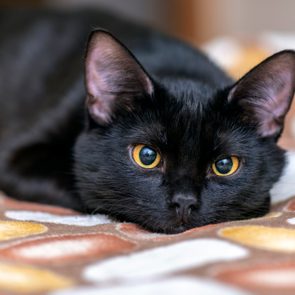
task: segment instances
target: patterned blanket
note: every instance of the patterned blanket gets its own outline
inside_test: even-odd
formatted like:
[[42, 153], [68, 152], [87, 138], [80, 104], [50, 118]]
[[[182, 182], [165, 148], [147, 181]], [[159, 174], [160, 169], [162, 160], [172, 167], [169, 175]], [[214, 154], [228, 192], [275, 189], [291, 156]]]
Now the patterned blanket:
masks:
[[16, 201], [1, 194], [0, 199], [0, 294], [50, 294], [54, 295], [111, 294], [130, 295], [141, 294], [179, 294], [180, 289], [187, 294], [216, 294], [220, 295], [241, 294], [295, 294], [295, 198], [275, 206], [270, 214], [262, 218], [211, 225], [193, 229], [183, 233], [174, 235], [166, 235], [147, 232], [130, 223], [117, 223], [102, 215], [81, 215], [73, 211], [61, 208]]

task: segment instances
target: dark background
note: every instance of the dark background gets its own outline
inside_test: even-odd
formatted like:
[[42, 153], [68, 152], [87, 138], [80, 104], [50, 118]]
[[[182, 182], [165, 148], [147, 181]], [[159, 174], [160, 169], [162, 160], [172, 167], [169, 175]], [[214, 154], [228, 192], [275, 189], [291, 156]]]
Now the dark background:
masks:
[[90, 6], [107, 8], [109, 10], [117, 12], [121, 15], [146, 23], [159, 29], [177, 36], [196, 44], [200, 44], [217, 36], [226, 35], [238, 37], [253, 37], [262, 33], [271, 31], [282, 32], [290, 32], [294, 33], [295, 23], [294, 10], [295, 12], [295, 1], [291, 0], [182, 0], [0, 0], [0, 6], [52, 6], [65, 9], [69, 9], [75, 7]]

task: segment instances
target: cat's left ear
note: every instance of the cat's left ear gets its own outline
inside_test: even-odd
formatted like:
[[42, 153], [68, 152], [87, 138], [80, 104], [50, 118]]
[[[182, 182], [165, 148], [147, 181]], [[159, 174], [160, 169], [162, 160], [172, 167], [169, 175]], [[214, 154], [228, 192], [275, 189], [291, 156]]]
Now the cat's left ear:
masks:
[[110, 123], [115, 116], [117, 110], [132, 110], [134, 99], [136, 98], [153, 95], [153, 84], [150, 78], [143, 68], [129, 50], [119, 41], [108, 32], [103, 30], [96, 30], [91, 35], [88, 42], [85, 64], [85, 78], [87, 94], [87, 106], [89, 114], [96, 123], [103, 125]]
[[242, 120], [255, 124], [258, 128], [258, 133], [263, 137], [272, 137], [277, 140], [283, 129], [285, 117], [290, 107], [295, 89], [295, 51], [291, 50], [285, 50], [270, 57], [261, 63], [244, 76], [234, 85], [229, 94], [228, 100], [233, 103], [237, 103], [242, 109]]

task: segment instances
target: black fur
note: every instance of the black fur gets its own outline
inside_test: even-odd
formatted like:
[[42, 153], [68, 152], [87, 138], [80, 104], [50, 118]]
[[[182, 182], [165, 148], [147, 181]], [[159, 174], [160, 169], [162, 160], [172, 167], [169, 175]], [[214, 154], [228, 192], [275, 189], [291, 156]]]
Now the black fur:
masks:
[[[260, 131], [259, 113], [253, 106], [245, 108], [236, 94], [245, 93], [243, 79], [236, 85], [200, 52], [181, 42], [150, 30], [121, 20], [105, 14], [89, 12], [73, 13], [25, 12], [1, 12], [0, 57], [0, 188], [12, 196], [20, 199], [60, 205], [84, 211], [106, 213], [123, 221], [134, 222], [150, 230], [173, 233], [205, 224], [260, 216], [268, 212], [270, 201], [269, 190], [278, 179], [284, 166], [284, 152], [276, 144], [278, 133], [263, 137]], [[138, 59], [153, 87], [153, 93], [141, 92], [133, 95], [120, 89], [119, 95], [113, 88], [109, 90], [114, 97], [116, 108], [111, 110], [111, 119], [103, 124], [91, 115], [85, 107], [86, 90], [83, 85], [83, 58], [86, 39], [90, 31], [97, 26], [107, 28], [122, 40]], [[144, 170], [135, 165], [130, 156], [130, 148], [139, 142], [156, 147], [162, 154], [163, 166], [152, 170]], [[223, 156], [237, 155], [242, 161], [238, 172], [228, 177], [217, 177], [210, 171], [211, 163]], [[186, 223], [179, 219], [170, 201], [175, 194], [192, 195], [197, 201]], [[130, 56], [127, 57], [138, 65], [127, 49], [123, 47]], [[121, 74], [120, 85], [124, 85], [125, 77]], [[123, 70], [126, 62], [119, 60]], [[285, 113], [291, 101], [288, 97]], [[112, 80], [112, 73], [108, 73], [108, 79]], [[289, 51], [289, 55], [294, 58], [294, 52]], [[294, 94], [294, 84], [290, 88]]]

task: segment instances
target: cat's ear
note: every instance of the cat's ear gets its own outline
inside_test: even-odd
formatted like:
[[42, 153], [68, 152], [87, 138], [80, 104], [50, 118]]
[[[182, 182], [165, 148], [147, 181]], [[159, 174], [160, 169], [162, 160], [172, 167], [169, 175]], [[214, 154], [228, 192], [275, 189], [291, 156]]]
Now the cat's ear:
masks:
[[258, 65], [238, 81], [232, 88], [228, 97], [228, 100], [233, 103], [237, 103], [242, 109], [242, 119], [250, 123], [257, 125], [259, 134], [263, 137], [273, 137], [277, 140], [283, 129], [285, 117], [290, 107], [295, 89], [295, 51], [291, 50], [285, 50], [270, 57]]
[[143, 68], [127, 48], [109, 33], [103, 30], [96, 30], [90, 35], [86, 53], [85, 68], [85, 78], [87, 94], [87, 108], [93, 120], [100, 124], [104, 125], [110, 122], [118, 109], [125, 109], [132, 110], [134, 98], [153, 94], [153, 84], [150, 78]]

